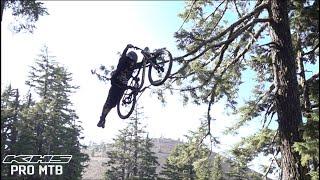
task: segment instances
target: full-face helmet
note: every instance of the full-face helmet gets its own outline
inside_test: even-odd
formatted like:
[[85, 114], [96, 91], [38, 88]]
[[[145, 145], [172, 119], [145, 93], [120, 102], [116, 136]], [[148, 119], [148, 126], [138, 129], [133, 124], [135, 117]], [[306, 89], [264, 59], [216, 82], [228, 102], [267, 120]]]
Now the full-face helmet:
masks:
[[134, 51], [130, 51], [129, 54], [128, 52], [126, 56], [132, 60], [136, 62], [137, 62], [138, 57], [136, 53]]

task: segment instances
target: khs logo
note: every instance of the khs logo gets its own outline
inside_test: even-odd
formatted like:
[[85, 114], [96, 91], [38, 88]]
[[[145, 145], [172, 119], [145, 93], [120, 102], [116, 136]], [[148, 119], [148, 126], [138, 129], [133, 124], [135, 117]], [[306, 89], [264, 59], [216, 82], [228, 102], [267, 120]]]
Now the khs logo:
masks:
[[8, 155], [3, 159], [3, 163], [6, 164], [11, 164], [15, 162], [15, 163], [22, 164], [38, 163], [55, 164], [63, 164], [70, 163], [68, 162], [72, 159], [72, 155], [32, 155]]

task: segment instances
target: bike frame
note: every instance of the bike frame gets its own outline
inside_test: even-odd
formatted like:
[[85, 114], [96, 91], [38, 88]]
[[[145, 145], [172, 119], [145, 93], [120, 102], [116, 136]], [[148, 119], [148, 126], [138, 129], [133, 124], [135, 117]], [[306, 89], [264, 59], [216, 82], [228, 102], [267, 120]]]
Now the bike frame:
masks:
[[140, 49], [142, 48], [134, 47], [136, 49], [141, 50], [141, 52], [143, 56], [142, 63], [143, 63], [142, 67], [140, 67], [138, 71], [136, 76], [132, 76], [135, 81], [140, 78], [137, 77], [140, 75], [141, 68], [142, 70], [142, 76], [141, 83], [138, 88], [135, 88], [139, 91], [137, 92], [141, 92], [141, 88], [143, 87], [144, 83], [146, 68], [147, 67], [151, 66], [150, 65], [156, 68], [156, 64], [152, 62], [152, 59], [156, 58], [156, 56], [153, 56], [152, 53], [146, 52], [147, 51]]

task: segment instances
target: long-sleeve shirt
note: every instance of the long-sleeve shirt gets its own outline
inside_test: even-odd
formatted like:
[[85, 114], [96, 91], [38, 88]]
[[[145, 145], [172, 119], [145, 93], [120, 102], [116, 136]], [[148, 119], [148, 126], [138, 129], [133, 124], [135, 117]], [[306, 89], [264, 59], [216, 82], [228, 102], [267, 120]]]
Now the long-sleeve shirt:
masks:
[[142, 66], [142, 62], [138, 63], [135, 62], [126, 56], [126, 55], [128, 48], [129, 47], [126, 47], [123, 52], [119, 60], [116, 70], [111, 79], [111, 81], [125, 85], [127, 85], [128, 81], [132, 75], [134, 69], [140, 68]]

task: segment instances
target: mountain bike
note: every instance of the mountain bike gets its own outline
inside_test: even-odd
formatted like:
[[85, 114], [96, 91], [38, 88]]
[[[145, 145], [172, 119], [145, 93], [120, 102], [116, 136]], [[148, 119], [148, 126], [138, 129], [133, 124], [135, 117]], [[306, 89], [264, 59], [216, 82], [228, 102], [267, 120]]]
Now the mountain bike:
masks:
[[140, 51], [143, 56], [142, 61], [142, 66], [134, 71], [130, 79], [128, 80], [128, 84], [121, 99], [120, 100], [117, 105], [117, 112], [120, 118], [125, 119], [129, 117], [132, 113], [134, 109], [135, 105], [137, 101], [137, 96], [139, 93], [144, 91], [146, 87], [143, 88], [146, 70], [148, 67], [148, 78], [151, 85], [158, 86], [162, 85], [168, 78], [170, 74], [172, 66], [173, 60], [172, 56], [170, 52], [164, 48], [154, 50], [154, 52], [150, 52], [149, 48], [147, 47], [143, 49], [134, 46], [133, 48]]

